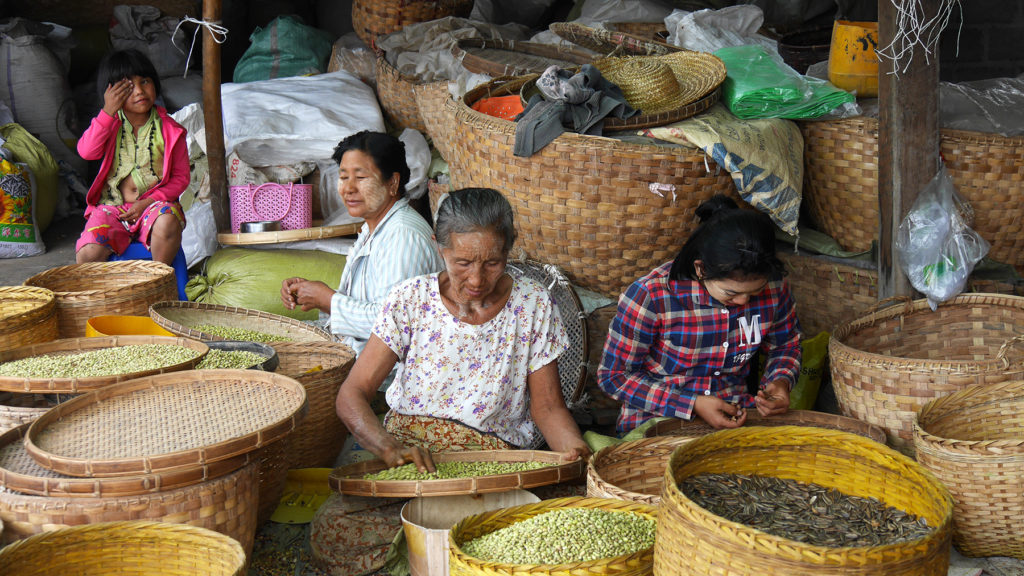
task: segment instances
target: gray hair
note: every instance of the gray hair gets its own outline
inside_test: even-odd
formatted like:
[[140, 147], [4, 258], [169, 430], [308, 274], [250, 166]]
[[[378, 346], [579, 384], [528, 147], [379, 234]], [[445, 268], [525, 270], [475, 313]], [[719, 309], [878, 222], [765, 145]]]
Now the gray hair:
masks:
[[436, 217], [435, 236], [440, 246], [444, 248], [451, 248], [451, 235], [470, 232], [482, 229], [489, 229], [499, 234], [503, 241], [503, 252], [507, 255], [513, 246], [516, 236], [514, 225], [512, 207], [506, 198], [498, 191], [488, 188], [466, 188], [450, 192], [438, 208]]

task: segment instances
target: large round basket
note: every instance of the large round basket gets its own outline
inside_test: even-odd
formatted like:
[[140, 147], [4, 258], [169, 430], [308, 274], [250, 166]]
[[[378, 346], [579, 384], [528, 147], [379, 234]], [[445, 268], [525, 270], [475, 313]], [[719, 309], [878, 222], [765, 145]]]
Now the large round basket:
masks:
[[468, 17], [473, 7], [473, 0], [353, 0], [352, 5], [352, 26], [357, 35], [369, 46], [373, 46], [377, 36], [397, 31], [408, 25], [443, 18], [449, 16]]
[[[717, 432], [676, 448], [667, 465], [659, 513], [653, 572], [656, 576], [681, 575], [753, 575], [778, 574], [924, 576], [946, 576], [948, 569], [951, 534], [952, 500], [946, 488], [920, 465], [893, 450], [860, 436], [839, 431], [794, 427], [747, 427]], [[935, 530], [919, 539], [877, 546], [832, 548], [812, 545], [774, 535], [718, 516], [697, 505], [679, 489], [679, 482], [702, 473], [757, 475], [817, 484], [855, 497], [874, 498], [887, 505], [924, 519]]]
[[58, 574], [81, 576], [133, 575], [140, 576], [240, 576], [245, 573], [246, 555], [240, 544], [232, 538], [204, 528], [186, 525], [143, 521], [115, 521], [57, 529], [28, 538], [0, 550], [0, 563], [8, 574], [22, 576], [50, 576]]
[[25, 281], [25, 285], [49, 289], [55, 294], [60, 338], [82, 337], [86, 335], [86, 324], [89, 318], [104, 315], [145, 315], [150, 305], [157, 302], [177, 299], [177, 286], [173, 268], [159, 262], [136, 260], [76, 264], [50, 269], [35, 275]]
[[[560, 267], [574, 284], [616, 298], [627, 285], [675, 256], [683, 241], [696, 226], [694, 208], [716, 193], [724, 193], [741, 202], [729, 173], [712, 167], [710, 173], [703, 153], [689, 148], [630, 143], [608, 138], [566, 132], [528, 158], [513, 155], [516, 123], [477, 112], [469, 106], [485, 96], [515, 94], [529, 77], [493, 80], [468, 92], [462, 100], [445, 100], [446, 111], [452, 120], [448, 142], [453, 189], [470, 186], [496, 188], [508, 198], [516, 214], [520, 244], [530, 258]], [[671, 191], [658, 194], [656, 184]]]
[[443, 158], [447, 159], [450, 153], [448, 145], [450, 122], [446, 114], [445, 101], [451, 99], [448, 89], [448, 81], [442, 81], [414, 84], [412, 88], [421, 119], [426, 131], [435, 147]]
[[665, 469], [672, 452], [679, 446], [692, 440], [692, 437], [666, 436], [624, 442], [603, 448], [591, 457], [587, 472], [587, 497], [612, 498], [655, 505], [660, 502]]
[[[791, 410], [783, 414], [763, 418], [757, 411], [750, 410], [745, 425], [770, 427], [779, 426], [791, 426], [814, 427], [842, 431], [859, 435], [883, 444], [887, 442], [884, 428], [850, 417], [809, 410]], [[704, 436], [718, 431], [697, 416], [692, 420], [670, 419], [657, 422], [645, 431], [645, 436], [649, 438], [664, 436], [678, 436], [692, 438]]]
[[[878, 235], [878, 120], [859, 117], [851, 119], [799, 122], [805, 143], [806, 188], [805, 195], [811, 215], [822, 231], [833, 237], [845, 250], [860, 251], [869, 249]], [[1008, 137], [995, 134], [957, 130], [941, 130], [940, 149], [958, 192], [970, 205], [975, 215], [973, 228], [991, 244], [989, 258], [1014, 265], [1019, 273], [1024, 273], [1024, 193], [1020, 187], [1024, 177], [1024, 136]]]
[[1003, 556], [1024, 558], [1024, 489], [1024, 399], [1024, 381], [1016, 380], [992, 385], [974, 386], [931, 401], [922, 408], [915, 423], [914, 440], [918, 462], [937, 476], [950, 491], [955, 501], [953, 520], [953, 539], [959, 551], [968, 556]]
[[1013, 345], [1024, 337], [1024, 297], [988, 294], [960, 295], [940, 305], [934, 313], [924, 299], [873, 312], [841, 326], [833, 333], [828, 350], [831, 377], [841, 414], [883, 427], [890, 445], [909, 454], [913, 452], [913, 423], [916, 412], [928, 401], [976, 384], [993, 384], [1024, 377], [1024, 347]]
[[565, 508], [586, 508], [637, 513], [652, 519], [657, 517], [658, 508], [647, 504], [615, 499], [570, 497], [545, 500], [537, 503], [506, 508], [467, 517], [455, 525], [449, 533], [449, 564], [452, 576], [524, 576], [528, 575], [549, 576], [562, 575], [585, 576], [607, 576], [646, 575], [651, 573], [653, 547], [632, 554], [571, 564], [551, 565], [520, 565], [485, 562], [464, 553], [460, 546], [473, 539], [537, 515]]
[[66, 377], [32, 377], [0, 376], [0, 390], [15, 392], [75, 393], [98, 389], [114, 383], [154, 374], [167, 373], [191, 369], [204, 359], [209, 350], [207, 344], [187, 338], [160, 336], [107, 336], [100, 337], [67, 338], [39, 344], [30, 345], [0, 353], [0, 364], [12, 361], [41, 356], [57, 357], [127, 346], [153, 345], [181, 347], [191, 350], [195, 355], [187, 360], [164, 366], [142, 370], [138, 367], [125, 366], [121, 373], [98, 376]]
[[[377, 92], [381, 107], [388, 122], [393, 128], [399, 131], [406, 128], [412, 128], [426, 134], [427, 128], [421, 115], [414, 87], [423, 83], [411, 76], [403, 74], [388, 61], [383, 51], [377, 50], [376, 66]], [[447, 91], [447, 80], [429, 84], [437, 84]]]
[[291, 447], [288, 454], [288, 468], [332, 467], [344, 444], [349, 432], [337, 415], [335, 403], [338, 391], [354, 363], [355, 355], [352, 349], [342, 343], [318, 342], [280, 342], [272, 345], [278, 351], [279, 364], [277, 372], [295, 379], [305, 388], [309, 405], [309, 413], [291, 435]]
[[56, 339], [59, 333], [55, 295], [50, 289], [26, 286], [1, 286], [0, 291], [0, 352], [26, 345], [45, 342]]
[[158, 325], [175, 334], [202, 341], [234, 339], [198, 330], [196, 326], [209, 325], [233, 329], [245, 329], [289, 341], [305, 342], [312, 341], [335, 341], [329, 332], [309, 324], [288, 317], [251, 309], [220, 305], [183, 301], [164, 301], [152, 305], [148, 310], [148, 314]]

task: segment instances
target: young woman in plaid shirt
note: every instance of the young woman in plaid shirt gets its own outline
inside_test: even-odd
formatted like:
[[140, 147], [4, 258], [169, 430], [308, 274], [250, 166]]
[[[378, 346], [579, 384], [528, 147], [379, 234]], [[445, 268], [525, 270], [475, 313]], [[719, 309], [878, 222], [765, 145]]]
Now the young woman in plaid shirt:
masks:
[[[764, 416], [784, 413], [789, 407], [789, 393], [798, 376], [800, 361], [799, 330], [793, 298], [783, 277], [785, 270], [775, 254], [774, 228], [769, 218], [761, 212], [739, 209], [732, 200], [720, 194], [701, 204], [696, 211], [700, 223], [672, 262], [665, 263], [629, 286], [619, 300], [617, 313], [610, 326], [597, 378], [602, 390], [623, 403], [616, 429], [623, 434], [651, 418], [664, 416], [690, 420], [696, 415], [718, 429], [743, 426], [747, 408], [755, 408]], [[766, 352], [767, 360], [756, 397], [747, 393], [746, 379], [759, 350]]]

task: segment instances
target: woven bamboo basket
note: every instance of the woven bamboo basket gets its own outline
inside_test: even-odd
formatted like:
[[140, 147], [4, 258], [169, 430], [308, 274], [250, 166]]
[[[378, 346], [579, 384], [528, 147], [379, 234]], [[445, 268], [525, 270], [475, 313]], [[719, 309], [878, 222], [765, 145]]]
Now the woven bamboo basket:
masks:
[[[833, 237], [846, 251], [868, 250], [878, 234], [878, 121], [871, 118], [853, 118], [840, 120], [799, 122], [805, 143], [806, 198], [812, 216], [822, 231]], [[1013, 265], [1019, 272], [1024, 273], [1024, 195], [1020, 186], [1024, 180], [1024, 136], [1013, 137], [959, 130], [941, 130], [940, 149], [958, 192], [970, 205], [975, 215], [973, 228], [991, 244], [990, 258]]]
[[925, 403], [972, 385], [989, 385], [1024, 377], [1024, 346], [1018, 345], [1024, 338], [1024, 298], [991, 294], [970, 294], [959, 296], [941, 305], [933, 313], [924, 299], [873, 312], [841, 326], [833, 333], [828, 349], [831, 378], [841, 413], [885, 428], [889, 445], [907, 453], [913, 453], [913, 423], [915, 415]]
[[290, 436], [291, 444], [288, 468], [332, 467], [345, 442], [349, 432], [336, 413], [335, 402], [338, 391], [354, 363], [355, 355], [352, 349], [342, 343], [288, 343], [283, 342], [272, 345], [278, 351], [279, 363], [277, 372], [295, 379], [305, 387], [310, 410], [306, 417]]
[[586, 508], [637, 513], [655, 519], [658, 515], [657, 507], [641, 503], [615, 499], [569, 497], [545, 500], [536, 503], [506, 508], [470, 516], [457, 523], [449, 532], [449, 564], [452, 576], [523, 576], [527, 575], [560, 576], [607, 576], [646, 575], [651, 573], [653, 547], [628, 555], [571, 564], [553, 565], [519, 565], [484, 562], [465, 554], [461, 548], [463, 544], [475, 538], [540, 514], [563, 508]]
[[[946, 488], [930, 473], [910, 459], [878, 443], [856, 435], [839, 431], [793, 427], [747, 427], [717, 432], [676, 448], [667, 465], [659, 510], [653, 572], [656, 576], [709, 574], [724, 575], [809, 574], [826, 576], [879, 575], [946, 576], [948, 569], [951, 534], [952, 500]], [[701, 473], [745, 474], [782, 478], [834, 488], [849, 496], [875, 498], [885, 504], [924, 518], [935, 531], [917, 540], [878, 546], [833, 548], [811, 545], [775, 535], [714, 515], [687, 498], [679, 488], [677, 483]]]
[[51, 407], [51, 402], [45, 395], [32, 393], [24, 394], [5, 392], [0, 392], [0, 434], [34, 420]]
[[56, 339], [59, 333], [56, 300], [53, 292], [45, 288], [22, 286], [2, 286], [0, 290], [0, 352], [31, 344], [46, 342]]
[[104, 315], [145, 315], [151, 304], [166, 300], [178, 300], [177, 285], [173, 269], [163, 263], [139, 260], [119, 261], [76, 264], [49, 269], [26, 279], [25, 285], [50, 289], [55, 295], [60, 339], [86, 336], [86, 324], [89, 318]]
[[446, 184], [442, 184], [435, 179], [430, 179], [428, 182], [428, 197], [431, 214], [436, 216], [439, 203], [443, 195], [447, 194], [449, 191], [449, 186]]
[[21, 576], [49, 576], [59, 574], [82, 576], [107, 576], [111, 574], [161, 576], [240, 576], [246, 573], [246, 554], [238, 542], [231, 538], [200, 527], [140, 521], [114, 521], [52, 530], [21, 541], [0, 550], [0, 562], [10, 574]]
[[603, 448], [591, 457], [587, 471], [587, 497], [612, 498], [648, 504], [657, 506], [660, 502], [665, 469], [672, 452], [679, 446], [692, 440], [694, 438], [675, 436], [664, 436], [624, 442]]
[[[714, 167], [709, 173], [704, 154], [694, 149], [630, 143], [608, 138], [565, 133], [528, 158], [513, 155], [516, 123], [473, 111], [469, 105], [485, 96], [515, 94], [530, 77], [494, 80], [468, 92], [461, 101], [447, 100], [444, 105], [452, 121], [449, 134], [449, 161], [454, 188], [474, 186], [495, 188], [507, 196], [516, 214], [519, 242], [529, 257], [561, 268], [574, 285], [584, 287], [614, 298], [633, 281], [673, 258], [696, 223], [694, 212], [696, 206], [716, 193], [723, 193], [742, 203], [729, 174]], [[675, 189], [662, 195], [652, 192], [651, 186], [658, 183]]]
[[190, 525], [220, 532], [238, 541], [247, 553], [251, 550], [257, 524], [257, 465], [249, 464], [228, 474], [185, 487], [139, 495], [95, 498], [91, 497], [44, 496], [23, 494], [7, 490], [0, 491], [0, 516], [6, 527], [3, 536], [4, 542], [8, 543], [61, 527], [125, 520], [147, 520]]
[[[376, 61], [377, 95], [386, 119], [393, 129], [400, 131], [406, 128], [412, 128], [426, 134], [427, 129], [421, 116], [414, 89], [416, 85], [420, 83], [417, 79], [403, 74], [388, 61], [384, 52], [378, 49]], [[442, 82], [446, 88], [448, 82]]]
[[[756, 410], [750, 410], [745, 425], [766, 427], [787, 426], [814, 427], [841, 431], [856, 434], [873, 440], [882, 444], [886, 444], [886, 432], [881, 427], [849, 417], [810, 410], [790, 410], [783, 414], [763, 418]], [[692, 420], [670, 419], [657, 422], [645, 431], [645, 436], [649, 438], [669, 436], [696, 438], [718, 431], [697, 416]]]
[[268, 522], [279, 504], [284, 493], [291, 459], [292, 436], [288, 435], [258, 450], [255, 455], [257, 463], [257, 476], [258, 480], [256, 505], [257, 509], [256, 525], [262, 525]]
[[449, 16], [468, 17], [473, 7], [473, 0], [353, 0], [352, 5], [352, 23], [354, 31], [368, 46], [374, 46], [377, 36], [397, 31], [408, 25], [443, 18]]
[[655, 22], [610, 22], [605, 24], [606, 28], [613, 31], [625, 33], [645, 39], [665, 43], [668, 33], [664, 21], [657, 21]]
[[434, 146], [445, 160], [449, 157], [448, 132], [450, 121], [446, 115], [445, 101], [451, 98], [448, 89], [448, 81], [439, 81], [412, 85], [412, 89], [423, 125]]
[[148, 314], [158, 325], [175, 334], [202, 341], [226, 340], [226, 338], [195, 329], [194, 326], [206, 324], [231, 328], [242, 328], [276, 336], [287, 337], [290, 341], [303, 342], [333, 342], [334, 338], [329, 332], [309, 324], [284, 316], [246, 308], [182, 301], [164, 301], [152, 305], [148, 310]]
[[914, 440], [918, 462], [937, 476], [950, 491], [955, 501], [953, 517], [953, 540], [960, 552], [968, 556], [1004, 556], [1024, 558], [1024, 491], [1020, 490], [1024, 482], [1024, 381], [1016, 380], [992, 385], [974, 386], [927, 403], [918, 414], [914, 429]]

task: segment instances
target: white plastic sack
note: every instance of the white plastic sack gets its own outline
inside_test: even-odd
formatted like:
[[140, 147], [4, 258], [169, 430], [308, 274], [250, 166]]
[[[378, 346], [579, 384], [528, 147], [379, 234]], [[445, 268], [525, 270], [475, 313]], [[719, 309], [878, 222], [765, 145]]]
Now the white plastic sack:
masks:
[[150, 60], [161, 78], [168, 76], [179, 76], [185, 73], [187, 62], [187, 52], [177, 48], [184, 44], [184, 31], [177, 28], [178, 20], [171, 16], [163, 16], [159, 8], [147, 5], [115, 5], [111, 13], [116, 23], [110, 30], [111, 45], [116, 50], [135, 49], [146, 55]]
[[237, 152], [239, 158], [253, 166], [276, 166], [329, 158], [338, 142], [347, 136], [362, 130], [384, 131], [384, 121], [374, 91], [349, 72], [339, 71], [307, 77], [292, 77], [244, 83], [230, 83], [222, 85], [222, 97], [225, 153]]
[[182, 234], [182, 245], [188, 268], [192, 266], [216, 252], [218, 248], [217, 231], [212, 205], [212, 203], [195, 201], [185, 213], [186, 225]]
[[580, 18], [596, 22], [652, 22], [663, 21], [673, 10], [670, 2], [659, 2], [655, 0], [586, 0], [581, 8]]
[[694, 12], [674, 11], [664, 19], [669, 33], [668, 43], [690, 50], [711, 53], [725, 47], [752, 44], [760, 45], [771, 53], [777, 53], [777, 42], [757, 33], [764, 22], [764, 14], [759, 7], [751, 5], [737, 5], [715, 10], [706, 9]]

